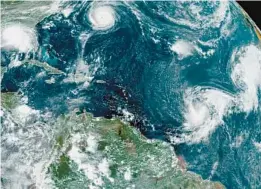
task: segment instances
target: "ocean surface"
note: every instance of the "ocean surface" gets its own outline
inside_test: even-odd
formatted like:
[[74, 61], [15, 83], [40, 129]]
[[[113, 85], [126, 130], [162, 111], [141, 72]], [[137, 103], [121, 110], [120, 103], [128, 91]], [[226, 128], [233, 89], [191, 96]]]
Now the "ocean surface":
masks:
[[[184, 158], [187, 169], [199, 174], [205, 179], [219, 181], [229, 189], [261, 188], [261, 55], [260, 42], [253, 24], [242, 11], [238, 4], [232, 1], [211, 2], [181, 1], [147, 1], [69, 2], [60, 2], [58, 9], [35, 24], [33, 29], [22, 26], [7, 26], [3, 33], [3, 41], [1, 66], [8, 68], [2, 75], [1, 92], [17, 92], [25, 96], [29, 106], [43, 114], [50, 113], [54, 117], [67, 113], [75, 108], [106, 118], [119, 117], [140, 130], [146, 137], [170, 142], [178, 155]], [[18, 32], [16, 40], [10, 40], [9, 35], [13, 32]], [[48, 65], [53, 68], [48, 71], [44, 70]], [[17, 48], [7, 48], [10, 44]]]

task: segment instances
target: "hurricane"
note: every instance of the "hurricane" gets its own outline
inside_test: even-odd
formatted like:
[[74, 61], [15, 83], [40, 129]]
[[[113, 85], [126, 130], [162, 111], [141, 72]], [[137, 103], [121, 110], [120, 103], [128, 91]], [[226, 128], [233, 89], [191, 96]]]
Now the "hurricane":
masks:
[[150, 189], [173, 188], [225, 188], [232, 189], [261, 188], [261, 45], [260, 30], [236, 1], [129, 1], [1, 1], [1, 188], [73, 189], [124, 188]]

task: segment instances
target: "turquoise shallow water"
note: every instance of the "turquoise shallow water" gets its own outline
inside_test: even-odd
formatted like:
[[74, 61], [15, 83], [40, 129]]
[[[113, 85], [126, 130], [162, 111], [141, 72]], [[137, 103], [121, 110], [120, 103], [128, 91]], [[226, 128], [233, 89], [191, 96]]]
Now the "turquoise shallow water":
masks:
[[[43, 112], [51, 112], [54, 117], [68, 112], [74, 108], [79, 108], [95, 115], [109, 118], [116, 116], [129, 121], [134, 126], [140, 129], [147, 138], [155, 138], [171, 142], [179, 155], [183, 156], [187, 164], [187, 169], [200, 174], [203, 178], [221, 182], [228, 188], [260, 188], [261, 178], [261, 155], [259, 147], [261, 140], [261, 107], [260, 103], [261, 69], [261, 58], [260, 43], [253, 28], [243, 14], [236, 2], [144, 2], [116, 2], [106, 3], [100, 2], [96, 5], [91, 2], [66, 2], [61, 4], [61, 10], [71, 9], [69, 15], [58, 11], [45, 18], [35, 25], [36, 35], [39, 47], [29, 52], [20, 52], [14, 49], [1, 48], [2, 66], [9, 66], [7, 70], [3, 76], [1, 88], [2, 92], [18, 91], [28, 98], [28, 105]], [[106, 17], [113, 16], [114, 23], [105, 29], [99, 28], [99, 19], [96, 24], [91, 22], [89, 12], [95, 10], [95, 6], [111, 6], [113, 12]], [[28, 66], [10, 66], [15, 57], [20, 61], [38, 60], [60, 70], [64, 73], [57, 75], [39, 74], [45, 71], [42, 67]], [[54, 82], [45, 82], [53, 78]]]

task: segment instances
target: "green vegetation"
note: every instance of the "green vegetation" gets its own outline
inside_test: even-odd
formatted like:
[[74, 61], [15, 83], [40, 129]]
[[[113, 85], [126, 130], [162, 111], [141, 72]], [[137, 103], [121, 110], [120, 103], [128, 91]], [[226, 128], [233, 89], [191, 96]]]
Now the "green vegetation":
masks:
[[[94, 118], [91, 114], [74, 111], [66, 115], [62, 115], [55, 121], [52, 127], [55, 132], [52, 161], [49, 165], [46, 173], [51, 179], [56, 187], [60, 189], [72, 189], [77, 188], [86, 189], [92, 186], [98, 188], [131, 188], [133, 187], [145, 189], [161, 189], [169, 188], [173, 189], [206, 188], [220, 189], [225, 187], [221, 184], [204, 180], [195, 174], [188, 172], [182, 167], [170, 144], [157, 140], [148, 140], [138, 131], [126, 123], [121, 122], [119, 119]], [[20, 96], [15, 93], [3, 93], [1, 98], [3, 109], [11, 110], [20, 104]]]
[[13, 92], [8, 92], [4, 93], [1, 93], [1, 106], [7, 109], [7, 110], [14, 109], [19, 103], [20, 98], [18, 94]]
[[203, 180], [195, 174], [187, 172], [178, 166], [178, 160], [171, 146], [164, 142], [156, 140], [149, 140], [142, 136], [141, 133], [129, 125], [124, 123], [117, 119], [92, 118], [92, 115], [86, 113], [80, 114], [76, 112], [59, 118], [57, 124], [63, 125], [63, 129], [62, 133], [70, 133], [68, 137], [57, 137], [57, 149], [61, 155], [57, 157], [56, 162], [52, 163], [49, 169], [51, 176], [58, 188], [73, 188], [77, 185], [78, 188], [88, 188], [88, 186], [95, 186], [98, 188], [125, 188], [129, 187], [157, 189], [166, 188], [183, 188], [213, 188], [220, 189], [225, 187], [222, 184]]

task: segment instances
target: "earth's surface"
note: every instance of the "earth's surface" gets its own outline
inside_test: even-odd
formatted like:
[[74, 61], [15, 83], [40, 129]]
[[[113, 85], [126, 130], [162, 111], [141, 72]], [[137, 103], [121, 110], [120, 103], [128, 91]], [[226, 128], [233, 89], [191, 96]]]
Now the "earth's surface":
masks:
[[27, 188], [80, 188], [135, 188], [139, 189], [154, 188], [229, 188], [233, 189], [254, 188], [261, 188], [261, 53], [259, 30], [236, 2], [230, 1], [58, 1], [24, 1], [1, 1], [1, 187], [14, 189]]

